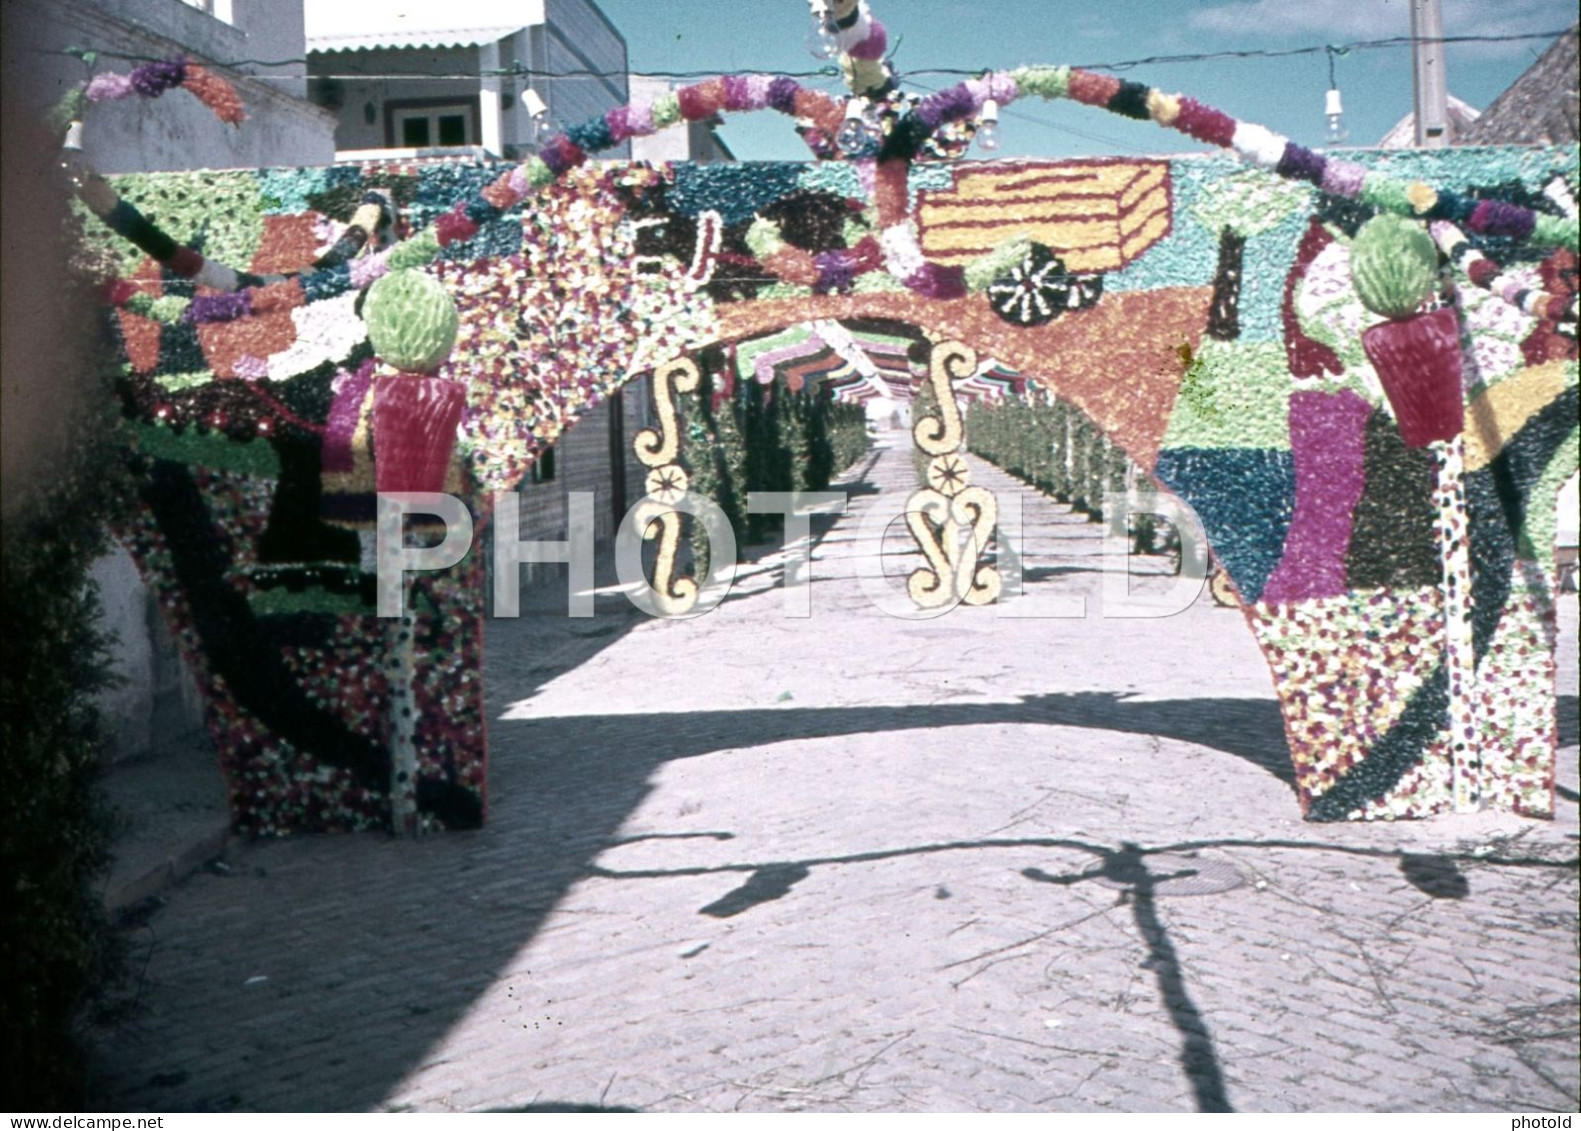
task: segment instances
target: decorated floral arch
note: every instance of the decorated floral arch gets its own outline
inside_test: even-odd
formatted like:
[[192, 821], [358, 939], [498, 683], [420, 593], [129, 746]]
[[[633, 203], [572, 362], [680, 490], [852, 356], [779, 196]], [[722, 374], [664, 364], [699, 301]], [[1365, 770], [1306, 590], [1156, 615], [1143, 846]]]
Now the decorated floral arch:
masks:
[[[1188, 98], [1067, 66], [991, 73], [919, 100], [899, 94], [884, 56], [887, 34], [863, 2], [836, 0], [827, 25], [858, 104], [769, 75], [725, 75], [566, 130], [522, 164], [388, 162], [326, 168], [77, 178], [125, 367], [119, 383], [143, 507], [123, 531], [204, 690], [239, 829], [256, 832], [369, 827], [469, 827], [484, 820], [481, 556], [417, 580], [404, 619], [373, 615], [370, 537], [378, 491], [449, 490], [484, 514], [488, 492], [513, 487], [562, 431], [636, 375], [655, 373], [661, 402], [687, 391], [705, 357], [717, 396], [755, 381], [819, 378], [853, 400], [905, 373], [933, 383], [941, 408], [916, 426], [925, 455], [948, 460], [962, 444], [956, 396], [1049, 394], [1081, 410], [1148, 474], [1195, 509], [1275, 675], [1303, 812], [1313, 820], [1413, 816], [1480, 806], [1551, 814], [1555, 746], [1553, 545], [1557, 489], [1577, 465], [1575, 147], [1321, 154]], [[976, 128], [1012, 100], [1066, 99], [1175, 129], [1227, 153], [1173, 158], [978, 162], [959, 159]], [[792, 116], [818, 162], [733, 165], [591, 163], [598, 151], [675, 123], [764, 109]], [[223, 84], [199, 68], [165, 63], [87, 85], [85, 102], [186, 87], [236, 121]], [[662, 422], [636, 453], [653, 468], [679, 466]], [[947, 492], [930, 522], [960, 521]]]

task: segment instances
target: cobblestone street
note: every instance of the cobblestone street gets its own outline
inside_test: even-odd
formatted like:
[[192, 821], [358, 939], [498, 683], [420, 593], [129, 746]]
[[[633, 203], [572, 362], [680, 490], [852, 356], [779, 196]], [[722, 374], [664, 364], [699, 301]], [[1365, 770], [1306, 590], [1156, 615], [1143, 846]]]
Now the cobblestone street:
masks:
[[[850, 512], [814, 523], [810, 617], [784, 616], [781, 554], [752, 561], [718, 609], [690, 620], [647, 619], [614, 586], [599, 590], [596, 619], [567, 619], [563, 581], [540, 582], [524, 594], [524, 617], [489, 621], [490, 817], [485, 830], [414, 840], [365, 835], [232, 845], [222, 866], [191, 877], [129, 933], [137, 1010], [96, 1037], [101, 1106], [125, 1110], [551, 1110], [580, 1106], [647, 1110], [1038, 1111], [1574, 1111], [1578, 1105], [1576, 599], [1562, 604], [1560, 798], [1554, 822], [1482, 813], [1395, 824], [1311, 824], [1301, 821], [1270, 675], [1240, 614], [1202, 595], [1177, 616], [1102, 617], [1101, 529], [977, 461], [974, 480], [1023, 503], [1025, 600], [913, 620], [881, 612], [860, 582], [868, 507], [898, 507], [916, 479], [905, 437], [892, 433], [844, 481]], [[896, 528], [884, 544], [891, 602], [916, 563]], [[1006, 616], [1042, 601], [1087, 599], [1084, 617]], [[1177, 581], [1145, 559], [1134, 584], [1158, 604]]]

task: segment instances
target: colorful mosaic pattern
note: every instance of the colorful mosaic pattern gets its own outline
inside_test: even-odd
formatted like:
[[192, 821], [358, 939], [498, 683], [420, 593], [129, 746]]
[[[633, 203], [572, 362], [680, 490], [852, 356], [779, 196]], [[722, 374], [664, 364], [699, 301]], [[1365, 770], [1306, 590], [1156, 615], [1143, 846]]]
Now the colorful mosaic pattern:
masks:
[[[1512, 149], [1358, 155], [1300, 175], [1248, 167], [1229, 157], [890, 167], [870, 163], [652, 167], [582, 164], [578, 154], [548, 147], [552, 177], [535, 167], [393, 165], [130, 177], [114, 182], [123, 198], [258, 280], [235, 294], [217, 294], [89, 223], [126, 372], [122, 396], [145, 477], [146, 513], [126, 531], [210, 700], [238, 828], [266, 832], [392, 825], [392, 626], [371, 615], [365, 542], [382, 434], [369, 390], [412, 379], [376, 358], [357, 313], [357, 294], [388, 269], [416, 268], [438, 280], [455, 299], [461, 330], [449, 360], [423, 378], [464, 395], [451, 480], [474, 502], [526, 474], [540, 450], [631, 377], [671, 358], [722, 347], [731, 360], [712, 395], [740, 397], [751, 382], [781, 382], [851, 400], [911, 396], [933, 343], [959, 340], [980, 360], [962, 395], [1019, 396], [1030, 387], [1056, 394], [1091, 417], [1137, 462], [1198, 512], [1270, 663], [1286, 719], [1303, 811], [1314, 820], [1422, 816], [1454, 806], [1455, 766], [1472, 766], [1479, 804], [1545, 815], [1553, 807], [1553, 491], [1576, 462], [1576, 325], [1536, 295], [1574, 295], [1573, 223], [1541, 191], [1554, 178], [1577, 179], [1575, 150]], [[1476, 283], [1445, 294], [1466, 339], [1466, 428], [1459, 470], [1437, 448], [1407, 448], [1360, 341], [1374, 318], [1350, 287], [1348, 248], [1359, 226], [1379, 209], [1453, 208], [1463, 226], [1441, 234]], [[481, 711], [479, 565], [430, 576], [416, 592], [417, 821], [464, 828], [483, 819], [484, 725]], [[380, 193], [422, 232], [376, 254], [273, 282], [344, 242], [352, 218]], [[1021, 271], [1046, 301], [1037, 318], [1007, 320], [992, 287], [1016, 282], [1018, 266], [1060, 260], [1058, 287]], [[720, 86], [726, 110], [762, 100], [818, 123], [827, 109], [805, 92]], [[1058, 92], [1107, 105], [1137, 93], [1065, 73]], [[1175, 103], [1186, 132], [1219, 129], [1200, 106]]]

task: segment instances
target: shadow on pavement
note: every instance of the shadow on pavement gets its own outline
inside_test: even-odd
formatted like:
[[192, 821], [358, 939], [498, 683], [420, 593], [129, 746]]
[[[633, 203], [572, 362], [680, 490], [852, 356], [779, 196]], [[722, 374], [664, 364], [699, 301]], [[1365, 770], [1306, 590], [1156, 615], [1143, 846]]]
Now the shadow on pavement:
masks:
[[592, 752], [602, 750], [618, 752], [620, 766], [631, 766], [637, 749], [646, 752], [640, 770], [645, 776], [656, 764], [722, 750], [781, 741], [947, 727], [1010, 724], [1065, 726], [1174, 739], [1219, 750], [1247, 761], [1294, 789], [1294, 777], [1278, 704], [1274, 700], [1196, 698], [1187, 700], [1138, 700], [1123, 692], [1083, 692], [1029, 696], [1010, 703], [953, 703], [925, 706], [820, 708], [776, 708], [649, 714], [559, 716], [497, 724], [498, 744], [526, 749]]
[[[742, 875], [741, 885], [699, 912], [732, 917], [783, 896], [815, 867], [917, 854], [1027, 846], [1066, 847], [1095, 854], [1103, 866], [1070, 882], [1107, 873], [1124, 880], [1158, 986], [1182, 1039], [1181, 1060], [1203, 1110], [1219, 1110], [1224, 1090], [1211, 1042], [1187, 990], [1151, 895], [1164, 878], [1147, 871], [1146, 855], [1214, 846], [1283, 847], [1401, 860], [1400, 852], [1303, 842], [1219, 841], [1139, 849], [1046, 838], [1007, 838], [883, 848], [836, 859], [761, 861], [645, 872], [614, 872], [595, 863], [606, 848], [632, 840], [619, 830], [650, 792], [655, 770], [668, 760], [785, 738], [1016, 721], [1203, 736], [1201, 719], [1247, 708], [1248, 702], [1130, 703], [1118, 695], [1052, 696], [1017, 703], [964, 706], [707, 712], [689, 715], [559, 718], [496, 724], [492, 818], [486, 829], [417, 841], [371, 836], [342, 838], [328, 856], [312, 841], [270, 843], [239, 853], [229, 874], [198, 874], [184, 889], [178, 922], [158, 912], [134, 939], [137, 960], [160, 956], [149, 978], [181, 986], [179, 992], [154, 993], [144, 1015], [103, 1036], [98, 1103], [108, 1110], [376, 1110], [402, 1082], [447, 1058], [442, 1041], [483, 996], [531, 973], [513, 966], [572, 884], [592, 876], [634, 881], [707, 873]], [[1283, 747], [1277, 712], [1270, 702], [1235, 727], [1238, 738], [1217, 748]], [[1479, 857], [1476, 866], [1574, 867], [1576, 862]], [[684, 834], [726, 841], [727, 830]], [[522, 1067], [522, 1085], [531, 1095], [531, 1067]]]
[[1403, 876], [1417, 889], [1436, 899], [1463, 899], [1470, 893], [1469, 882], [1453, 859], [1438, 855], [1407, 854], [1401, 857], [1400, 869]]
[[[490, 825], [416, 842], [372, 835], [340, 838], [332, 853], [311, 842], [264, 844], [238, 852], [230, 874], [198, 874], [183, 891], [178, 915], [156, 912], [133, 937], [134, 964], [144, 963], [151, 982], [180, 988], [150, 994], [144, 1015], [104, 1036], [99, 1102], [106, 1110], [375, 1110], [401, 1083], [448, 1056], [442, 1042], [486, 993], [504, 992], [502, 979], [530, 977], [514, 965], [573, 884], [592, 876], [628, 879], [699, 873], [694, 868], [652, 873], [613, 873], [595, 863], [606, 849], [633, 840], [619, 831], [652, 791], [656, 769], [673, 760], [788, 740], [996, 724], [1064, 726], [1177, 739], [1240, 757], [1294, 788], [1281, 715], [1274, 700], [1214, 699], [1147, 701], [1116, 692], [1038, 695], [1007, 703], [951, 703], [925, 707], [792, 708], [535, 718], [491, 723]], [[841, 860], [873, 860], [904, 854], [1042, 844], [1093, 852], [1102, 867], [1072, 878], [1027, 875], [1043, 882], [1077, 882], [1100, 874], [1122, 881], [1161, 996], [1181, 1037], [1180, 1059], [1202, 1110], [1228, 1110], [1218, 1058], [1154, 902], [1164, 876], [1148, 870], [1146, 856], [1164, 850], [1047, 840], [1004, 839], [880, 849]], [[572, 621], [564, 617], [564, 584], [544, 586], [560, 602], [558, 623], [522, 627], [551, 638], [556, 652], [523, 657], [510, 673], [490, 672], [490, 716], [624, 636], [640, 615]], [[740, 886], [699, 910], [708, 917], [735, 917], [786, 895], [824, 860], [748, 861], [701, 870], [741, 875]], [[503, 1109], [517, 1111], [607, 1110], [591, 1095]], [[1386, 857], [1412, 875], [1400, 853], [1290, 842], [1262, 844]], [[1560, 733], [1575, 742], [1575, 696], [1561, 700]], [[601, 613], [628, 604], [619, 593], [599, 597]], [[522, 1094], [532, 1096], [530, 1063], [522, 1065]], [[676, 835], [731, 839], [726, 830]], [[1482, 857], [1477, 866], [1523, 863]], [[1454, 886], [1442, 868], [1434, 882]]]
[[[659, 715], [580, 716], [494, 723], [491, 731], [491, 822], [482, 830], [414, 841], [368, 835], [342, 838], [328, 855], [313, 841], [265, 843], [236, 854], [229, 874], [199, 874], [183, 890], [178, 923], [158, 911], [132, 939], [135, 963], [159, 956], [148, 976], [181, 988], [147, 996], [157, 1004], [101, 1040], [103, 1070], [96, 1093], [106, 1110], [372, 1110], [435, 1056], [443, 1038], [506, 972], [574, 882], [600, 873], [593, 861], [621, 838], [620, 827], [648, 796], [656, 769], [671, 760], [787, 739], [1013, 722], [1087, 727], [1180, 736], [1274, 767], [1285, 754], [1276, 704], [1251, 701], [1131, 702], [1121, 695], [1048, 695], [1016, 703], [800, 710], [780, 708]], [[743, 884], [704, 910], [711, 916], [735, 916], [788, 892], [810, 864], [747, 865]]]
[[1181, 1039], [1179, 1063], [1191, 1084], [1198, 1112], [1233, 1112], [1229, 1103], [1219, 1060], [1208, 1026], [1187, 990], [1179, 959], [1155, 906], [1156, 884], [1171, 877], [1156, 875], [1147, 867], [1145, 850], [1133, 842], [1123, 842], [1119, 851], [1100, 849], [1101, 867], [1096, 871], [1056, 877], [1035, 868], [1024, 869], [1022, 874], [1031, 880], [1067, 886], [1100, 876], [1122, 886], [1122, 900], [1130, 905], [1139, 932], [1148, 947], [1148, 957], [1142, 965], [1154, 974], [1160, 997]]

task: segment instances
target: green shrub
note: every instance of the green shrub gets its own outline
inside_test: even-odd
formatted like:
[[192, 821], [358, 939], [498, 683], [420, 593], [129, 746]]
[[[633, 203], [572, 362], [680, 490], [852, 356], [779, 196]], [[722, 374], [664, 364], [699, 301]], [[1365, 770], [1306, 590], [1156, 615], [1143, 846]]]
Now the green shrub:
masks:
[[[0, 628], [0, 855], [4, 861], [6, 922], [0, 936], [0, 1026], [12, 1110], [59, 1110], [83, 1106], [81, 1027], [85, 1006], [115, 981], [119, 957], [95, 882], [108, 865], [112, 825], [108, 808], [97, 790], [103, 744], [94, 693], [111, 683], [107, 643], [98, 626], [99, 598], [87, 571], [107, 545], [104, 521], [119, 499], [118, 458], [109, 441], [109, 420], [84, 420], [73, 449], [59, 454], [51, 469], [52, 487], [32, 494], [6, 523], [0, 577], [6, 598]], [[112, 403], [105, 389], [100, 404]]]
[[[743, 381], [733, 396], [714, 404], [717, 375], [706, 365], [697, 393], [684, 398], [681, 458], [690, 473], [693, 492], [710, 498], [723, 509], [737, 534], [738, 548], [772, 537], [781, 520], [773, 515], [747, 515], [746, 504], [748, 493], [826, 490], [836, 475], [855, 464], [870, 448], [863, 406], [837, 402], [812, 390], [769, 389], [755, 381]], [[707, 538], [693, 523], [691, 542], [699, 576], [708, 568]]]

